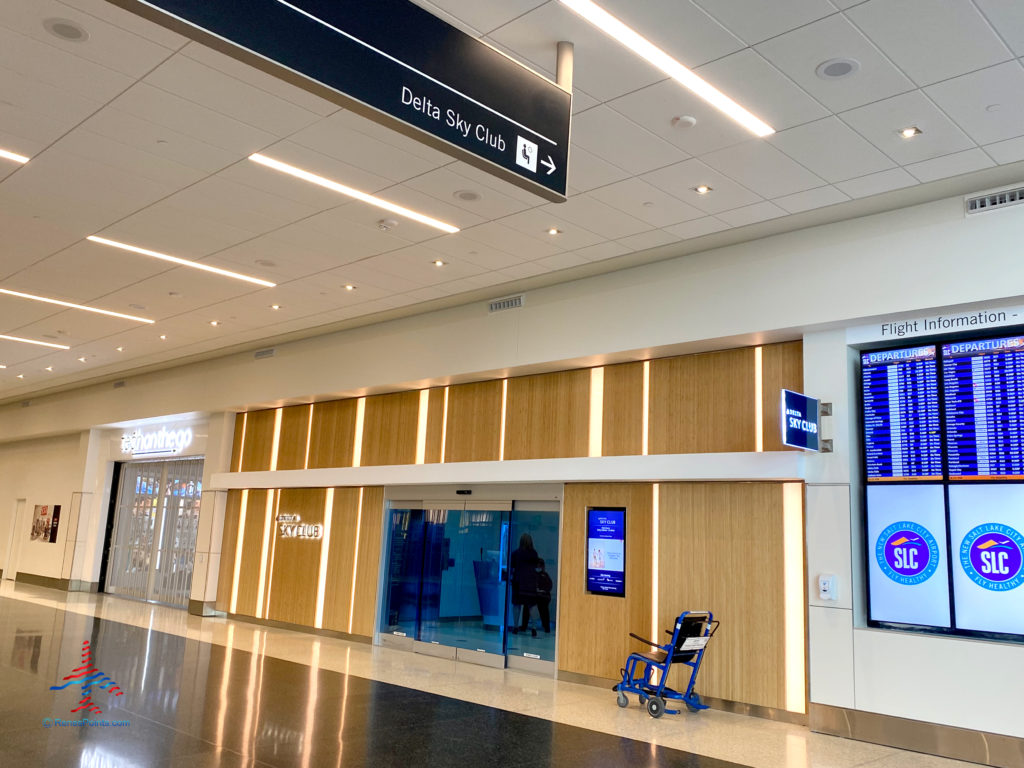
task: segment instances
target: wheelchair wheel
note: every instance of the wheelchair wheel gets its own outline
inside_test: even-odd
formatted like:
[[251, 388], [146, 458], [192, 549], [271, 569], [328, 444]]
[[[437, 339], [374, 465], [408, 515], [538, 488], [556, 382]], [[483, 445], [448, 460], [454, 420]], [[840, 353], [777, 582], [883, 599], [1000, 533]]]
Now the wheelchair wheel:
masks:
[[[699, 712], [701, 708], [691, 705], [687, 700], [686, 703], [687, 709], [691, 712]], [[693, 692], [692, 698], [698, 703], [702, 703], [700, 699], [699, 694]]]
[[665, 701], [660, 697], [656, 696], [649, 699], [647, 703], [647, 710], [650, 716], [655, 719], [659, 718], [664, 714], [665, 708]]
[[627, 697], [623, 692], [618, 692], [617, 699], [617, 703], [620, 708], [624, 708], [628, 707], [629, 702]]

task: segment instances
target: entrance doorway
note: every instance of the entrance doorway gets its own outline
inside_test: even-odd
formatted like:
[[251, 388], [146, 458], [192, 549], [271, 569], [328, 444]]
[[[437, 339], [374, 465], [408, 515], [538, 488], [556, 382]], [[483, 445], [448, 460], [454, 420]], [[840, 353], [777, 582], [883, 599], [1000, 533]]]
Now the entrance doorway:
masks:
[[[387, 549], [379, 626], [382, 641], [410, 647], [415, 651], [494, 666], [532, 666], [541, 661], [545, 670], [555, 659], [557, 600], [559, 513], [557, 502], [396, 502], [390, 503], [387, 520]], [[514, 554], [522, 542], [532, 541], [534, 555]]]
[[121, 596], [187, 607], [190, 595], [202, 486], [203, 459], [199, 458], [168, 461], [129, 462], [122, 465], [105, 585], [106, 592]]
[[17, 573], [17, 556], [19, 548], [19, 544], [17, 537], [18, 525], [24, 514], [26, 503], [26, 499], [17, 499], [15, 504], [8, 537], [6, 544], [6, 555], [4, 561], [2, 578], [5, 580], [15, 580]]

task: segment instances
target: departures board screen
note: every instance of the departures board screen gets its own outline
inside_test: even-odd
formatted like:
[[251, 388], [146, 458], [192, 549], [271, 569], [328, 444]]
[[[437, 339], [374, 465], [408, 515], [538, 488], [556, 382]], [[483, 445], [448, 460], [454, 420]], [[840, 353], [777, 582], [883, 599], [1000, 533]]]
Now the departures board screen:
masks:
[[943, 475], [936, 346], [930, 345], [901, 349], [862, 353], [862, 385], [864, 442], [866, 473], [869, 482], [912, 480], [941, 480]]
[[1024, 480], [1024, 445], [1021, 440], [1024, 429], [1024, 336], [952, 342], [942, 345], [942, 355], [949, 480]]

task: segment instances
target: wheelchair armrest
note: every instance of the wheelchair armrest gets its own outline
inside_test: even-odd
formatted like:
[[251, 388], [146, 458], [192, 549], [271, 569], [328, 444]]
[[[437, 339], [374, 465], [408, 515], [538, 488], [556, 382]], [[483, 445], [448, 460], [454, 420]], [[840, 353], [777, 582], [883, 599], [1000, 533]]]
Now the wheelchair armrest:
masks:
[[643, 643], [652, 647], [660, 647], [657, 643], [653, 642], [634, 633], [629, 633], [631, 637]]

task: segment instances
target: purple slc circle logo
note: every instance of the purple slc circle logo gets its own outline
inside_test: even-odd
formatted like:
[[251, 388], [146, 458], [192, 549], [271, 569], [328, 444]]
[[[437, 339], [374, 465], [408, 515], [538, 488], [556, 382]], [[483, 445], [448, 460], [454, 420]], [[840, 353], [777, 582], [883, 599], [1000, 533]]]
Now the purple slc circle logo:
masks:
[[900, 521], [887, 526], [880, 534], [876, 542], [876, 559], [880, 568], [887, 577], [900, 584], [911, 586], [923, 583], [933, 575], [938, 568], [939, 554], [937, 542], [931, 532], [920, 524], [909, 521]]
[[1024, 582], [1024, 537], [1012, 527], [999, 523], [988, 523], [976, 527], [966, 535], [961, 545], [960, 560], [965, 573], [979, 586], [994, 591], [1006, 591], [1014, 589]]

